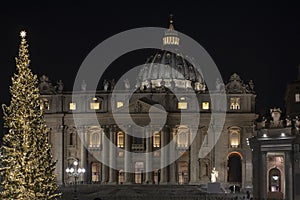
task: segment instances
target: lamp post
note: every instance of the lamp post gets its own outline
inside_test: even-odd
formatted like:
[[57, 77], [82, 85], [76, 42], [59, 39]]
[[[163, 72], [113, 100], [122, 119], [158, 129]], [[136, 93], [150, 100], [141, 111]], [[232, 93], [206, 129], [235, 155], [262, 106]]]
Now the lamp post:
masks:
[[74, 167], [68, 168], [66, 170], [67, 174], [72, 177], [73, 176], [75, 180], [74, 189], [74, 195], [73, 200], [78, 200], [77, 193], [77, 180], [79, 176], [85, 173], [85, 169], [83, 168], [79, 168], [78, 166], [78, 162], [76, 159], [73, 163]]

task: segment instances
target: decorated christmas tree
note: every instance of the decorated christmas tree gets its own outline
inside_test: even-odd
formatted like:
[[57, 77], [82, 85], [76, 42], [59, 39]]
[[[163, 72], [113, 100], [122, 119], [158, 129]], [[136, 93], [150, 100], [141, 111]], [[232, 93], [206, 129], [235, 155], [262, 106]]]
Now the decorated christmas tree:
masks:
[[25, 38], [27, 32], [21, 31], [21, 44], [19, 50], [19, 54], [16, 60], [17, 71], [12, 78], [12, 86], [10, 87], [11, 99], [9, 106], [3, 105], [4, 119], [4, 125], [8, 131], [3, 138], [3, 144], [1, 148], [1, 152], [2, 156], [0, 174], [1, 172], [1, 185], [2, 189], [0, 199], [5, 200], [5, 199], [40, 200], [57, 199], [60, 195], [57, 191], [56, 177], [54, 173], [55, 167], [55, 162], [53, 162], [48, 138], [49, 130], [46, 125], [41, 108], [40, 108], [38, 84], [37, 76], [33, 74], [29, 66], [30, 62], [29, 57], [28, 46]]

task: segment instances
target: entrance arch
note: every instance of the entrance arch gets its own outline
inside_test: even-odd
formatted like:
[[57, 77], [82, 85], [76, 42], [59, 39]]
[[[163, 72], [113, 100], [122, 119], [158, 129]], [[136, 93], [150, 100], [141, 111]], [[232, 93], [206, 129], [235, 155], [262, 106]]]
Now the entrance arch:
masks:
[[228, 160], [227, 167], [228, 171], [227, 182], [234, 183], [242, 183], [242, 157], [240, 153], [236, 152], [233, 152], [228, 155]]
[[144, 166], [144, 162], [136, 162], [135, 165], [135, 183], [138, 184], [142, 184], [143, 182], [143, 174]]
[[271, 169], [270, 168], [269, 175], [269, 191], [272, 192], [281, 192], [281, 174], [280, 170], [276, 167]]

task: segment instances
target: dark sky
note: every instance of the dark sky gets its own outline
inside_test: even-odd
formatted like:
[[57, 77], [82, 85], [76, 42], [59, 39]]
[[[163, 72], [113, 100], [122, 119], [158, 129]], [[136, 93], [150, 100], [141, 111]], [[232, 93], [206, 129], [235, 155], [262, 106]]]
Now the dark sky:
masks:
[[[1, 3], [0, 10], [0, 65], [1, 69], [0, 78], [0, 103], [8, 103], [9, 99], [8, 87], [11, 83], [10, 78], [15, 71], [14, 58], [17, 54], [20, 40], [19, 31], [25, 28], [28, 33], [28, 41], [30, 45], [31, 61], [31, 67], [37, 75], [47, 74], [54, 84], [57, 80], [62, 79], [67, 90], [71, 90], [77, 70], [85, 57], [94, 47], [107, 38], [122, 31], [139, 27], [167, 27], [170, 12], [174, 15], [175, 28], [198, 41], [209, 53], [217, 65], [226, 82], [232, 73], [237, 72], [246, 81], [253, 79], [256, 87], [257, 95], [257, 112], [263, 112], [274, 106], [278, 106], [284, 109], [284, 94], [287, 83], [297, 78], [297, 67], [300, 62], [300, 17], [299, 6], [294, 3], [260, 3], [240, 1], [236, 3], [222, 3], [207, 1], [203, 3], [199, 1], [137, 1], [132, 4], [128, 1], [118, 2], [112, 0], [107, 3], [100, 1], [90, 2], [84, 1], [74, 2], [70, 1], [60, 2], [51, 1], [47, 3], [29, 3], [25, 1], [17, 3], [5, 4]], [[141, 53], [137, 53], [136, 59], [132, 59], [132, 54], [129, 60], [135, 65], [145, 63], [146, 57]], [[126, 69], [132, 64], [122, 63], [117, 71]]]

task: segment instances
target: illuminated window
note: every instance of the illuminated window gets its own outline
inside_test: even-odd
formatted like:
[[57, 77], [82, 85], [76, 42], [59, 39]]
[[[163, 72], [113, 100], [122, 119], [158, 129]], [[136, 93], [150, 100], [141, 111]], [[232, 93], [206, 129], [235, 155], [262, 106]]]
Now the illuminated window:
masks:
[[50, 110], [49, 102], [48, 99], [44, 98], [40, 99], [40, 109], [43, 110]]
[[123, 157], [124, 156], [124, 152], [123, 151], [119, 151], [118, 153], [118, 157]]
[[76, 110], [76, 103], [71, 102], [70, 104], [69, 102], [69, 109], [72, 110]]
[[300, 102], [300, 94], [298, 93], [296, 93], [295, 96], [295, 102]]
[[184, 109], [187, 109], [187, 102], [178, 102], [178, 109], [182, 109], [180, 110]]
[[87, 136], [86, 138], [87, 144], [89, 147], [90, 148], [99, 148], [101, 146], [102, 140], [102, 136], [103, 132], [101, 131], [103, 131], [100, 127], [96, 126], [92, 126], [88, 128], [87, 132]]
[[240, 144], [240, 128], [236, 127], [232, 128], [231, 127], [229, 131], [230, 139], [230, 146], [233, 148], [238, 148]]
[[117, 136], [117, 145], [119, 148], [123, 148], [124, 146], [124, 133], [120, 132], [119, 132]]
[[125, 179], [124, 171], [121, 169], [120, 171], [119, 169], [118, 176], [118, 182], [119, 184], [123, 184]]
[[280, 192], [281, 190], [281, 173], [279, 169], [275, 167], [276, 168], [272, 168], [269, 172], [269, 191], [272, 192]]
[[205, 110], [209, 110], [209, 105], [210, 107], [209, 102], [202, 102], [202, 109]]
[[169, 37], [164, 37], [163, 40], [163, 44], [166, 45], [179, 45], [179, 38], [177, 37], [171, 36], [167, 36]]
[[160, 147], [160, 133], [158, 132], [154, 134], [153, 139], [153, 147], [158, 148]]
[[90, 102], [90, 109], [93, 110], [99, 110], [100, 108], [100, 103], [97, 97], [93, 97], [95, 98], [92, 98], [92, 102]]
[[240, 98], [235, 97], [231, 97], [233, 98], [230, 98], [230, 109], [233, 110], [239, 110], [240, 108]]
[[100, 162], [93, 162], [91, 167], [92, 169], [92, 182], [95, 183], [100, 181], [101, 173]]
[[124, 103], [122, 101], [118, 101], [117, 104], [117, 108], [120, 108], [124, 106]]
[[177, 147], [180, 148], [188, 148], [189, 144], [189, 129], [186, 127], [179, 127], [177, 131]]
[[101, 139], [99, 132], [95, 132], [91, 134], [90, 137], [90, 147], [100, 147]]

